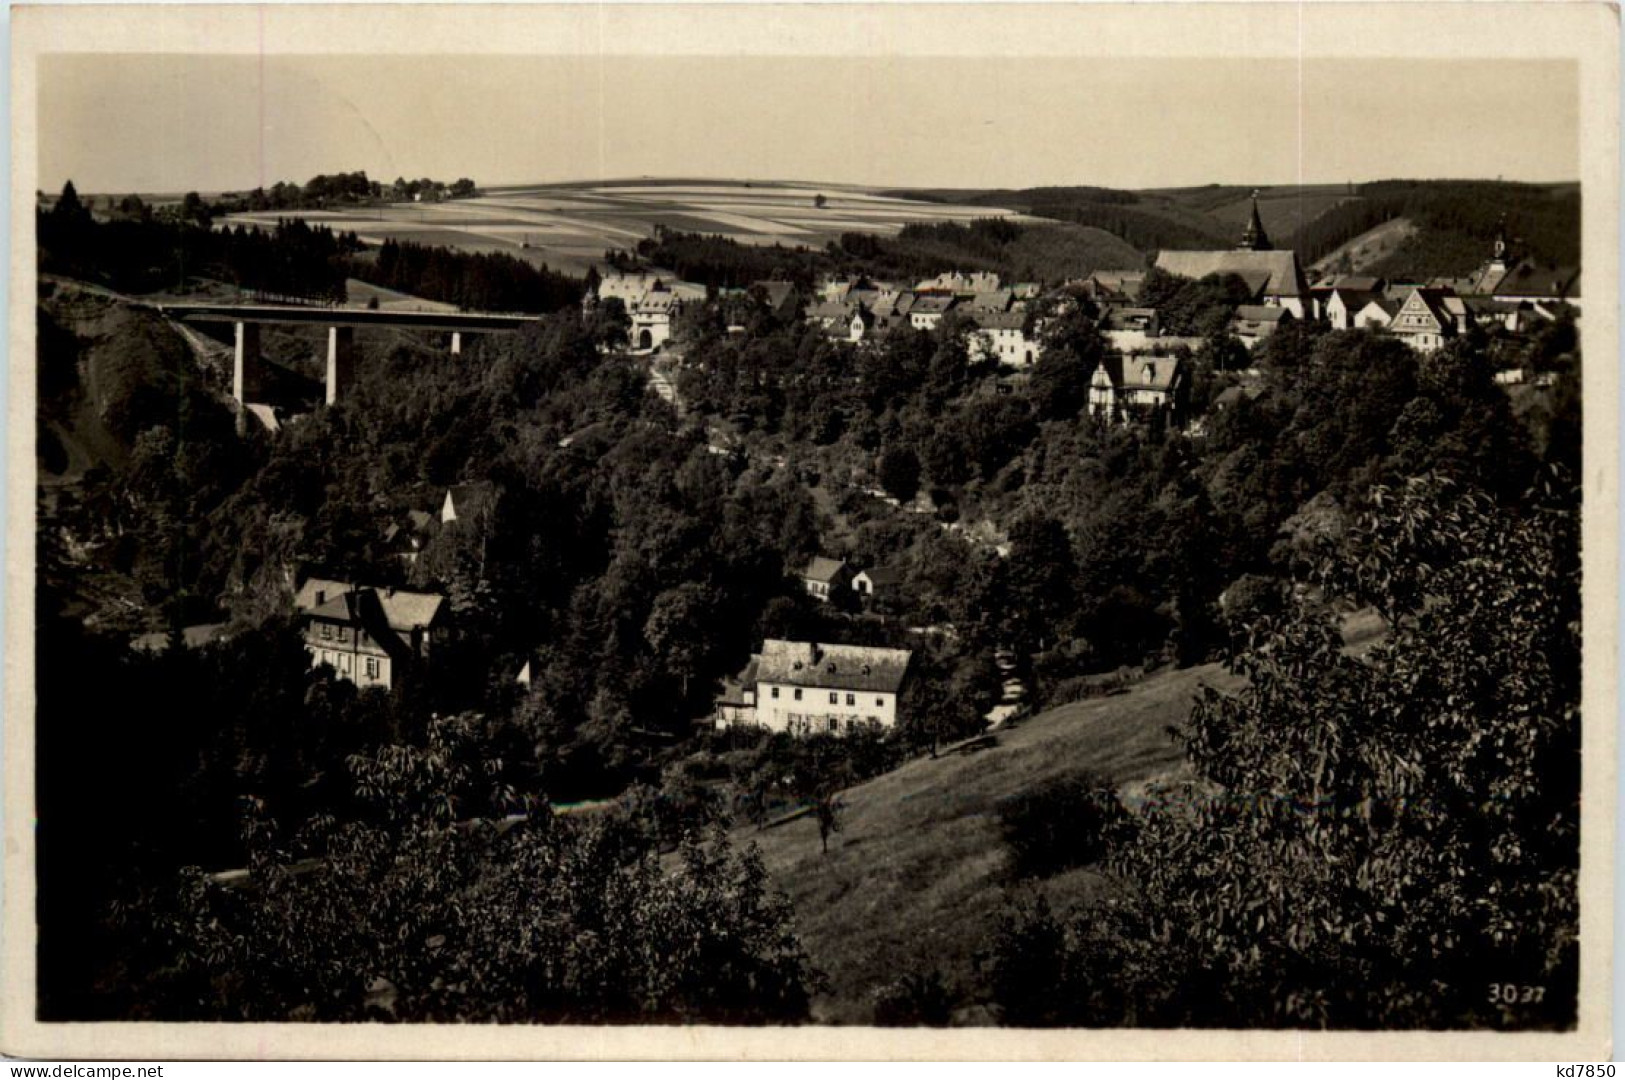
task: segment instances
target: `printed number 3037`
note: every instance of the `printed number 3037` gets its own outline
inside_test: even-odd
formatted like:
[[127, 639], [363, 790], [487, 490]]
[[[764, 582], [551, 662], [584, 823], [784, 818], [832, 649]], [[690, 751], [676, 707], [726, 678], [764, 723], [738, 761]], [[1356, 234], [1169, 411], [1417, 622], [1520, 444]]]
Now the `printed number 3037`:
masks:
[[1545, 986], [1491, 983], [1489, 987], [1489, 1002], [1508, 1005], [1540, 1003], [1544, 998]]

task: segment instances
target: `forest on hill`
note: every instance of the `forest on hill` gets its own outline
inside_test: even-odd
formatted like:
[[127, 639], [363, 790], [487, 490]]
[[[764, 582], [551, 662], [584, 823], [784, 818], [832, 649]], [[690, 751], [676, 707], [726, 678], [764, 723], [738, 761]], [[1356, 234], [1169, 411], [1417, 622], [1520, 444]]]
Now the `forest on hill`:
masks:
[[289, 302], [344, 303], [346, 279], [352, 277], [388, 288], [473, 309], [541, 313], [572, 306], [582, 296], [583, 280], [500, 253], [474, 253], [393, 240], [372, 249], [351, 232], [337, 232], [297, 217], [279, 219], [273, 227], [213, 228], [213, 220], [222, 209], [192, 196], [171, 212], [157, 212], [132, 195], [110, 213], [93, 214], [69, 181], [60, 197], [35, 212], [41, 272], [77, 278], [129, 294], [186, 293], [200, 279], [222, 283], [254, 296]]
[[[1404, 217], [1418, 224], [1418, 232], [1372, 271], [1400, 281], [1466, 275], [1484, 261], [1502, 223], [1520, 243], [1522, 253], [1542, 266], [1579, 266], [1580, 196], [1579, 185], [1455, 180], [1391, 180], [1366, 183], [1259, 189], [1259, 207], [1266, 229], [1277, 248], [1293, 248], [1305, 264], [1315, 262], [1345, 242], [1388, 220]], [[1058, 187], [989, 191], [898, 191], [901, 196], [1011, 208], [1034, 215], [1105, 230], [1149, 255], [1160, 249], [1231, 248], [1241, 232], [1252, 189], [1213, 185], [1198, 188], [1131, 191], [1089, 187]]]

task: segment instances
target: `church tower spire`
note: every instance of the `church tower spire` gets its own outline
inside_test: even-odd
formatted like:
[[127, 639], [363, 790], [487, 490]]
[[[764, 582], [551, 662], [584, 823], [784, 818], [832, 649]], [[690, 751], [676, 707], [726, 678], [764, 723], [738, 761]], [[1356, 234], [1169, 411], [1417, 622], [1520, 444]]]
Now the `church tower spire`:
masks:
[[1238, 245], [1238, 250], [1266, 251], [1271, 250], [1272, 246], [1265, 232], [1258, 209], [1258, 192], [1255, 188], [1252, 194], [1252, 203], [1250, 220]]

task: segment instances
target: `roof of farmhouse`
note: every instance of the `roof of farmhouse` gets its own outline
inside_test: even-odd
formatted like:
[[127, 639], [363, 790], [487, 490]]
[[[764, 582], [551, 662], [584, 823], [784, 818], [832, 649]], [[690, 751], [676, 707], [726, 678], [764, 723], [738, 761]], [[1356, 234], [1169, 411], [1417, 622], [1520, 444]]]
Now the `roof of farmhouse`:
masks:
[[1124, 358], [1121, 362], [1121, 383], [1123, 390], [1140, 389], [1166, 391], [1171, 389], [1181, 369], [1181, 360], [1171, 357], [1146, 357]]
[[902, 684], [912, 653], [907, 650], [836, 644], [826, 644], [770, 639], [764, 642], [758, 665], [757, 678], [760, 682], [839, 690], [858, 690], [896, 694]]
[[392, 589], [381, 589], [313, 577], [305, 582], [296, 598], [296, 606], [310, 616], [354, 623], [375, 615], [394, 630], [408, 630], [430, 626], [438, 617], [445, 602], [443, 596]]
[[813, 556], [804, 569], [802, 576], [808, 579], [821, 582], [832, 582], [846, 567], [844, 561], [823, 556]]

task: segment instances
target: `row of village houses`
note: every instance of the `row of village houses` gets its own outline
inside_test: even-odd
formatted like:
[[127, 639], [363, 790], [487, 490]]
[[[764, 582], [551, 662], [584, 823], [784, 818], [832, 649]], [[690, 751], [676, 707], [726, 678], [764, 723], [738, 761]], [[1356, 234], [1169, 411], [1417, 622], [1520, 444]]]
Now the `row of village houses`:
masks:
[[[1160, 251], [1155, 266], [1184, 279], [1231, 274], [1247, 285], [1247, 301], [1237, 307], [1229, 329], [1249, 349], [1290, 320], [1322, 319], [1334, 329], [1383, 328], [1421, 351], [1433, 351], [1474, 324], [1501, 326], [1516, 333], [1538, 320], [1554, 318], [1561, 307], [1579, 308], [1579, 276], [1577, 270], [1544, 268], [1514, 256], [1503, 232], [1480, 268], [1464, 278], [1401, 284], [1366, 275], [1334, 276], [1311, 285], [1294, 251], [1272, 249], [1254, 205], [1253, 216], [1235, 249], [1219, 251]], [[1046, 291], [1036, 283], [1003, 284], [995, 273], [948, 273], [913, 284], [861, 281], [824, 281], [812, 297], [800, 297], [790, 282], [759, 282], [750, 289], [778, 313], [803, 309], [803, 318], [837, 339], [854, 343], [878, 340], [900, 326], [929, 331], [954, 312], [986, 356], [1018, 370], [1036, 362], [1041, 346], [1030, 308]], [[1183, 341], [1162, 334], [1157, 311], [1140, 303], [1144, 270], [1099, 271], [1059, 286], [1060, 294], [1091, 300], [1099, 309], [1105, 334], [1123, 353], [1165, 352]], [[705, 287], [650, 273], [612, 275], [602, 280], [594, 300], [620, 299], [631, 319], [631, 343], [638, 349], [658, 349], [670, 340], [674, 318], [685, 304], [705, 300]]]

